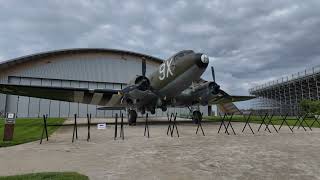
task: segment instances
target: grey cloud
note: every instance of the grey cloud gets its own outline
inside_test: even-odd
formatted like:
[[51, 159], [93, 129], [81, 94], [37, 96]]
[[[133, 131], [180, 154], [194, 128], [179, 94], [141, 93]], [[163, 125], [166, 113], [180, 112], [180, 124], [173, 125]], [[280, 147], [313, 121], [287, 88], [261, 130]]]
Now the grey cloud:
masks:
[[[320, 48], [320, 37], [318, 33], [320, 26], [320, 2], [315, 0], [306, 1], [290, 0], [279, 1], [275, 0], [268, 1], [256, 0], [211, 1], [207, 0], [183, 1], [117, 1], [113, 0], [105, 1], [90, 0], [56, 1], [16, 1], [0, 1], [0, 59], [4, 60], [32, 53], [56, 49], [84, 47], [119, 48], [145, 53], [160, 57], [165, 59], [181, 49], [190, 49], [206, 53], [215, 60], [209, 64], [215, 67], [218, 81], [228, 92], [245, 95], [250, 87], [263, 82], [319, 64]], [[210, 70], [202, 76], [206, 79], [211, 80]]]

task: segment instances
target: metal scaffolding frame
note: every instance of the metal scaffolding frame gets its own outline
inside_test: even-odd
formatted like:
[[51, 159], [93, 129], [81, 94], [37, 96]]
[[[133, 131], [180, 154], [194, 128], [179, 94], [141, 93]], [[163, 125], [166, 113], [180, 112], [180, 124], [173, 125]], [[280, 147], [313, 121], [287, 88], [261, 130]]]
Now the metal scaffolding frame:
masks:
[[270, 113], [280, 114], [299, 115], [300, 111], [299, 103], [304, 99], [313, 100], [320, 100], [319, 92], [320, 90], [320, 66], [309, 69], [304, 70], [306, 71], [296, 73], [286, 77], [257, 86], [249, 89], [249, 93], [258, 97], [251, 105], [253, 110], [263, 113], [267, 112]]

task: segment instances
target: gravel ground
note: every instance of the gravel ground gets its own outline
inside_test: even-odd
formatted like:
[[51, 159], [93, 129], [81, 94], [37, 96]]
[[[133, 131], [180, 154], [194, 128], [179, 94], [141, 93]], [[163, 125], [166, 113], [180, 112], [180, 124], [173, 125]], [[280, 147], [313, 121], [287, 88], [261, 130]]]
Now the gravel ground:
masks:
[[[108, 126], [106, 130], [98, 130], [93, 125], [91, 129], [91, 142], [86, 142], [87, 128], [82, 126], [78, 128], [79, 138], [75, 143], [71, 143], [72, 131], [72, 126], [62, 127], [40, 146], [38, 142], [34, 142], [7, 148], [0, 148], [0, 176], [47, 171], [75, 171], [87, 175], [92, 179], [192, 179], [295, 179], [299, 180], [306, 179], [320, 179], [320, 129], [314, 129], [306, 132], [301, 129], [291, 133], [286, 126], [278, 133], [259, 132], [252, 136], [248, 128], [246, 132], [240, 133], [244, 123], [232, 123], [238, 135], [227, 135], [223, 133], [217, 134], [219, 124], [213, 123], [204, 123], [203, 126], [206, 136], [195, 135], [196, 125], [188, 123], [178, 124], [180, 136], [170, 137], [166, 135], [167, 125], [156, 125], [150, 124], [150, 138], [143, 137], [144, 125], [139, 125], [132, 127], [124, 126], [125, 140], [113, 140], [114, 126]], [[259, 125], [252, 125], [256, 131]], [[80, 122], [86, 122], [83, 118]]]

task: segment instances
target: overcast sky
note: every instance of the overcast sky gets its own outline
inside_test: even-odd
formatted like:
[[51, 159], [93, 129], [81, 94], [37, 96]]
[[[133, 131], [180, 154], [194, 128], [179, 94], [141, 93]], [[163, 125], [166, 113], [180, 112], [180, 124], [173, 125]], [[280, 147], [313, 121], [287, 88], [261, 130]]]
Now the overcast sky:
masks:
[[[125, 1], [89, 0], [31, 1], [0, 0], [0, 61], [6, 60], [33, 53], [66, 48], [111, 48], [129, 50], [148, 54], [165, 59], [178, 51], [185, 49], [190, 49], [208, 54], [211, 58], [210, 65], [215, 66], [217, 82], [229, 93], [247, 96], [249, 88], [261, 83], [320, 64], [320, 1], [285, 0], [275, 0], [261, 1], [257, 0], [247, 1], [236, 0], [232, 1], [197, 0], [189, 1]], [[206, 80], [211, 80], [210, 70], [203, 75]]]

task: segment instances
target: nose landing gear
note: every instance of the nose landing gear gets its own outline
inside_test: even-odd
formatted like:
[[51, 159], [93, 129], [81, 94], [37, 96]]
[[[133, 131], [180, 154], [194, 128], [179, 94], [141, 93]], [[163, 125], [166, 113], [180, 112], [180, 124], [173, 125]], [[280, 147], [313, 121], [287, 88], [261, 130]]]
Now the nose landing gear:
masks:
[[131, 125], [136, 125], [137, 114], [135, 110], [128, 110], [128, 124]]
[[163, 112], [167, 111], [167, 107], [166, 106], [162, 106], [161, 109]]

